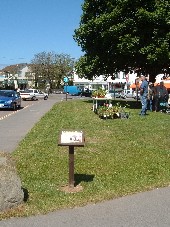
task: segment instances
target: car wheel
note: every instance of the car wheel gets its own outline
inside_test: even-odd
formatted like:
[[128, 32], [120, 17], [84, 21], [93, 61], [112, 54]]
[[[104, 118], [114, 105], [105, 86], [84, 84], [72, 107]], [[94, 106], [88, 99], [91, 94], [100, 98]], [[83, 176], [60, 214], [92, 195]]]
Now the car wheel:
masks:
[[46, 96], [45, 95], [44, 100], [47, 100], [48, 98], [48, 96]]
[[37, 100], [35, 96], [33, 96], [32, 99], [34, 101], [36, 101]]
[[13, 110], [14, 112], [17, 108], [17, 106], [15, 102], [13, 105]]

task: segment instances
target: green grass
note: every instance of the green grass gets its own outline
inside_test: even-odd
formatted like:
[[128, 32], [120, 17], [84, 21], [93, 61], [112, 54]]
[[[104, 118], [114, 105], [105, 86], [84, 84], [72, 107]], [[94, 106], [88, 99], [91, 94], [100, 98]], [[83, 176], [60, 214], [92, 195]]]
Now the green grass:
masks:
[[[111, 199], [143, 191], [150, 190], [154, 188], [168, 186], [170, 182], [170, 115], [152, 112], [146, 117], [142, 117], [138, 116], [139, 109], [134, 108], [134, 102], [132, 103], [130, 111], [131, 112], [130, 119], [126, 120], [115, 119], [113, 120], [102, 120], [91, 110], [92, 106], [91, 102], [80, 100], [82, 101], [73, 101], [63, 102], [56, 105], [40, 120], [20, 144], [14, 153], [12, 154], [16, 161], [18, 172], [21, 178], [23, 187], [29, 191], [29, 198], [27, 202], [17, 208], [7, 212], [1, 213], [0, 218], [7, 218], [11, 216], [25, 216], [47, 212], [68, 207], [82, 206], [88, 203], [96, 203], [100, 201]], [[80, 184], [83, 188], [82, 192], [74, 193], [66, 193], [61, 190], [61, 187], [68, 184], [68, 147], [62, 147], [58, 146], [59, 133], [61, 129], [66, 129], [75, 130], [79, 129], [84, 130], [86, 142], [84, 147], [75, 148], [75, 183]]]

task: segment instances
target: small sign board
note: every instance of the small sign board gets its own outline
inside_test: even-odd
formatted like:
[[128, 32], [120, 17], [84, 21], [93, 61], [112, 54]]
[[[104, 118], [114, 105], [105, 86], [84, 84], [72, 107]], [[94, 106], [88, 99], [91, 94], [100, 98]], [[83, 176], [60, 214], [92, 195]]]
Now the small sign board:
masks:
[[64, 82], [67, 83], [68, 83], [69, 80], [68, 77], [64, 77]]
[[82, 131], [73, 131], [67, 130], [63, 130], [60, 132], [59, 141], [58, 145], [61, 146], [84, 146], [85, 141], [84, 132]]

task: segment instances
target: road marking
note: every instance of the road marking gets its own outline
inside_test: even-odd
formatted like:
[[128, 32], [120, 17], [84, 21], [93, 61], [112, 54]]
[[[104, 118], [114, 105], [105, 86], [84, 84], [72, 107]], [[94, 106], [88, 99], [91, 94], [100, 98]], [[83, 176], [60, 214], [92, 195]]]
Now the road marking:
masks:
[[0, 116], [0, 121], [6, 119], [8, 117], [9, 117], [18, 112], [31, 106], [35, 104], [30, 104], [32, 105], [28, 105], [26, 106], [22, 109], [14, 111], [8, 114], [1, 117]]

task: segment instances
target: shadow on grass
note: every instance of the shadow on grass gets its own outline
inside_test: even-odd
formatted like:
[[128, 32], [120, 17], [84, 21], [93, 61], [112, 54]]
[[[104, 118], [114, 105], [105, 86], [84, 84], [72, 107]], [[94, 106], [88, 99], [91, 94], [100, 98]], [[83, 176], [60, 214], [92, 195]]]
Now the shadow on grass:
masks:
[[[112, 100], [112, 105], [114, 105], [119, 102], [122, 106], [124, 106], [129, 105], [127, 106], [131, 109], [141, 109], [141, 104], [140, 100], [136, 101], [138, 100], [133, 100], [123, 99], [125, 100], [119, 99], [114, 99], [116, 100]], [[107, 102], [105, 100], [101, 100], [99, 101], [98, 99], [98, 103], [99, 105], [103, 105], [103, 104]], [[89, 100], [84, 100], [83, 102], [89, 103], [93, 103], [93, 100], [91, 99], [87, 99]]]
[[79, 185], [82, 181], [85, 182], [89, 182], [93, 181], [95, 175], [81, 174], [75, 174], [74, 176], [75, 186]]
[[24, 194], [24, 198], [23, 201], [26, 202], [27, 202], [27, 201], [29, 198], [29, 194], [28, 190], [22, 187], [23, 188], [21, 188]]

